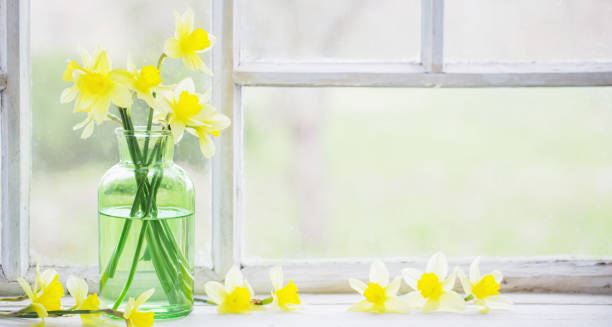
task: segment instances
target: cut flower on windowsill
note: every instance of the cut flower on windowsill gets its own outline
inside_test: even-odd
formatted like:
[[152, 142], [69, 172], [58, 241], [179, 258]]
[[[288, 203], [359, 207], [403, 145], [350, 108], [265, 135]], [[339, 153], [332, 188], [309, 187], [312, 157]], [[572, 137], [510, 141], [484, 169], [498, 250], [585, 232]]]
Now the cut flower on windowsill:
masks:
[[[74, 299], [76, 304], [71, 310], [99, 310], [100, 301], [96, 293], [92, 294], [88, 294], [88, 285], [85, 280], [71, 275], [67, 280], [66, 285], [69, 293]], [[104, 320], [100, 318], [100, 314], [81, 314], [80, 316], [84, 325], [90, 325], [95, 326], [104, 324]]]
[[128, 302], [125, 308], [125, 313], [124, 311], [123, 317], [126, 321], [128, 327], [151, 327], [154, 323], [154, 312], [138, 312], [139, 307], [149, 299], [154, 293], [155, 289], [150, 289], [139, 295], [137, 299], [129, 298]]
[[512, 301], [499, 293], [500, 285], [503, 279], [503, 276], [501, 272], [496, 270], [481, 277], [479, 266], [480, 259], [479, 257], [474, 260], [470, 266], [469, 279], [464, 275], [466, 274], [462, 271], [459, 272], [459, 277], [466, 295], [466, 300], [473, 299], [475, 305], [479, 306], [479, 312], [486, 313], [491, 309], [510, 309], [512, 305]]
[[366, 298], [352, 306], [349, 310], [352, 311], [376, 313], [383, 313], [387, 312], [394, 313], [409, 313], [409, 303], [397, 295], [401, 285], [401, 277], [397, 277], [389, 284], [389, 274], [387, 269], [383, 262], [379, 261], [374, 261], [370, 267], [369, 282], [367, 285], [363, 282], [357, 279], [349, 278], [349, 285], [355, 290]]
[[20, 277], [17, 281], [32, 303], [22, 311], [27, 312], [35, 312], [42, 320], [40, 325], [44, 324], [44, 320], [48, 315], [48, 311], [60, 310], [61, 304], [61, 299], [64, 295], [64, 291], [63, 287], [59, 281], [59, 277], [56, 271], [52, 269], [44, 270], [41, 275], [38, 264], [36, 267], [36, 274], [34, 287], [32, 289], [26, 280]]
[[227, 272], [225, 279], [225, 285], [215, 281], [210, 281], [205, 284], [205, 289], [206, 293], [212, 302], [217, 305], [217, 311], [219, 314], [238, 313], [247, 313], [255, 310], [259, 310], [262, 306], [256, 306], [251, 299], [254, 294], [252, 288], [248, 282], [243, 276], [238, 267], [234, 266]]
[[273, 267], [270, 271], [270, 277], [273, 288], [272, 295], [273, 300], [271, 305], [278, 310], [286, 312], [295, 310], [300, 303], [300, 297], [299, 299], [298, 289], [293, 280], [291, 280], [288, 284], [283, 286], [284, 282], [283, 271], [281, 267]]
[[437, 311], [444, 311], [455, 312], [462, 311], [466, 306], [464, 299], [458, 294], [452, 290], [455, 284], [456, 275], [458, 270], [457, 268], [448, 276], [448, 265], [446, 256], [440, 252], [433, 255], [428, 261], [425, 272], [410, 268], [402, 270], [404, 280], [414, 291], [403, 296], [409, 303], [412, 307], [420, 309], [426, 313]]

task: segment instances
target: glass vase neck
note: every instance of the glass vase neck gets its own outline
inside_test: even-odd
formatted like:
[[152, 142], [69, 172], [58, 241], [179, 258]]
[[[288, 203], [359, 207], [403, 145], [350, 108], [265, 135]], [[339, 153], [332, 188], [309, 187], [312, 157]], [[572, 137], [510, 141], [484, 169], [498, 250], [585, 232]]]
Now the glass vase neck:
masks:
[[120, 164], [138, 167], [161, 166], [167, 166], [172, 164], [174, 144], [171, 131], [165, 130], [146, 130], [145, 127], [138, 126], [133, 130], [126, 130], [122, 128], [118, 128], [115, 130], [118, 142]]

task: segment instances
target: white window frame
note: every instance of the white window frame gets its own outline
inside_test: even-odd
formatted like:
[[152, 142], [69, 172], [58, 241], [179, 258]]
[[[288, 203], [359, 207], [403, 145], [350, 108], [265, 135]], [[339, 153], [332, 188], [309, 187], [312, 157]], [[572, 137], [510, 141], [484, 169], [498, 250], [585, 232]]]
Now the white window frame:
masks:
[[[213, 77], [213, 103], [233, 121], [232, 127], [219, 140], [217, 153], [212, 162], [212, 249], [213, 267], [196, 267], [196, 291], [202, 293], [205, 280], [219, 280], [232, 265], [240, 265], [257, 291], [269, 290], [267, 270], [273, 264], [283, 264], [287, 275], [298, 282], [303, 292], [342, 292], [350, 290], [346, 281], [350, 277], [366, 278], [369, 263], [368, 259], [314, 260], [247, 262], [241, 257], [242, 221], [244, 215], [243, 160], [244, 119], [241, 92], [243, 86], [297, 86], [320, 87], [330, 86], [405, 87], [513, 87], [536, 86], [612, 86], [612, 63], [583, 63], [567, 65], [453, 64], [443, 62], [444, 0], [422, 0], [421, 63], [332, 63], [320, 64], [254, 63], [241, 61], [237, 23], [239, 0], [212, 0], [212, 29], [218, 40], [212, 54]], [[0, 273], [0, 293], [19, 293], [15, 278], [24, 275], [32, 279], [33, 270], [29, 262], [29, 204], [31, 135], [29, 33], [29, 0], [0, 0], [0, 60], [1, 182], [2, 206], [1, 210], [2, 246]], [[571, 257], [511, 257], [483, 259], [482, 270], [501, 269], [507, 275], [502, 289], [517, 291], [556, 291], [594, 293], [612, 293], [612, 259], [579, 259]], [[54, 266], [62, 279], [72, 273], [85, 277], [93, 286], [98, 284], [98, 272], [96, 266]], [[392, 273], [398, 273], [401, 267], [424, 265], [424, 258], [391, 258], [386, 260]], [[470, 258], [453, 258], [450, 264], [468, 266]]]

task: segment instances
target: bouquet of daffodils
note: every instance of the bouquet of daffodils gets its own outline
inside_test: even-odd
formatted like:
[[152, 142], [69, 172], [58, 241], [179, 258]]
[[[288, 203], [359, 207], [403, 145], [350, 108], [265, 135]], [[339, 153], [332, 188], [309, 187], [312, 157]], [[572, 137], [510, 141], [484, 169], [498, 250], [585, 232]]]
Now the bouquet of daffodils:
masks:
[[[60, 99], [62, 103], [74, 102], [74, 111], [87, 113], [86, 119], [74, 126], [75, 130], [82, 129], [81, 138], [87, 138], [92, 135], [95, 127], [107, 121], [119, 123], [124, 130], [132, 133], [125, 133], [130, 157], [134, 165], [134, 176], [137, 187], [129, 217], [157, 217], [156, 199], [162, 176], [156, 168], [150, 168], [151, 162], [159, 158], [166, 145], [163, 140], [151, 141], [147, 138], [144, 144], [138, 142], [133, 133], [135, 129], [131, 109], [135, 101], [142, 101], [145, 105], [147, 121], [138, 131], [166, 130], [171, 132], [175, 143], [179, 142], [186, 131], [199, 139], [201, 152], [208, 158], [214, 154], [215, 149], [212, 137], [217, 135], [231, 124], [229, 118], [222, 114], [210, 104], [210, 91], [197, 93], [192, 78], [187, 78], [174, 85], [165, 84], [160, 74], [164, 61], [168, 58], [181, 59], [186, 67], [196, 72], [212, 74], [199, 56], [214, 45], [216, 39], [201, 28], [194, 28], [194, 14], [189, 10], [182, 15], [175, 13], [176, 24], [174, 37], [168, 38], [156, 66], [150, 65], [139, 68], [128, 58], [126, 68], [113, 69], [107, 52], [99, 47], [92, 55], [81, 49], [81, 63], [71, 60], [68, 64], [62, 79], [73, 84], [62, 92]], [[149, 248], [146, 254], [154, 264], [169, 299], [185, 298], [191, 301], [193, 280], [190, 267], [165, 221], [146, 221], [142, 224], [141, 235], [154, 235], [157, 242], [147, 241]], [[116, 274], [118, 264], [126, 244], [133, 221], [129, 218], [124, 223], [117, 245], [103, 270], [100, 282], [100, 290], [104, 289], [106, 282]], [[116, 310], [125, 298], [131, 284], [144, 237], [140, 237], [135, 258], [127, 281], [112, 309]], [[168, 273], [172, 269], [182, 272], [187, 280], [178, 280]], [[116, 113], [111, 112], [111, 108], [116, 108]]]

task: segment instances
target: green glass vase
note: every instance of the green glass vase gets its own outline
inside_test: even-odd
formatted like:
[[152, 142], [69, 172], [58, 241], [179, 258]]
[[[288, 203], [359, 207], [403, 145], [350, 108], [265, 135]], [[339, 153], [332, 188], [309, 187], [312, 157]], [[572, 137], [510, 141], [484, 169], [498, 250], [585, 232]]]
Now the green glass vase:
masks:
[[151, 288], [155, 289], [153, 296], [141, 307], [141, 311], [154, 311], [156, 319], [168, 319], [181, 317], [190, 313], [193, 302], [194, 225], [194, 193], [192, 181], [182, 168], [173, 163], [174, 144], [171, 132], [166, 130], [149, 131], [142, 128], [132, 130], [116, 129], [120, 161], [106, 172], [100, 182], [98, 192], [99, 239], [100, 297], [103, 306], [121, 310], [131, 297], [135, 298]]

